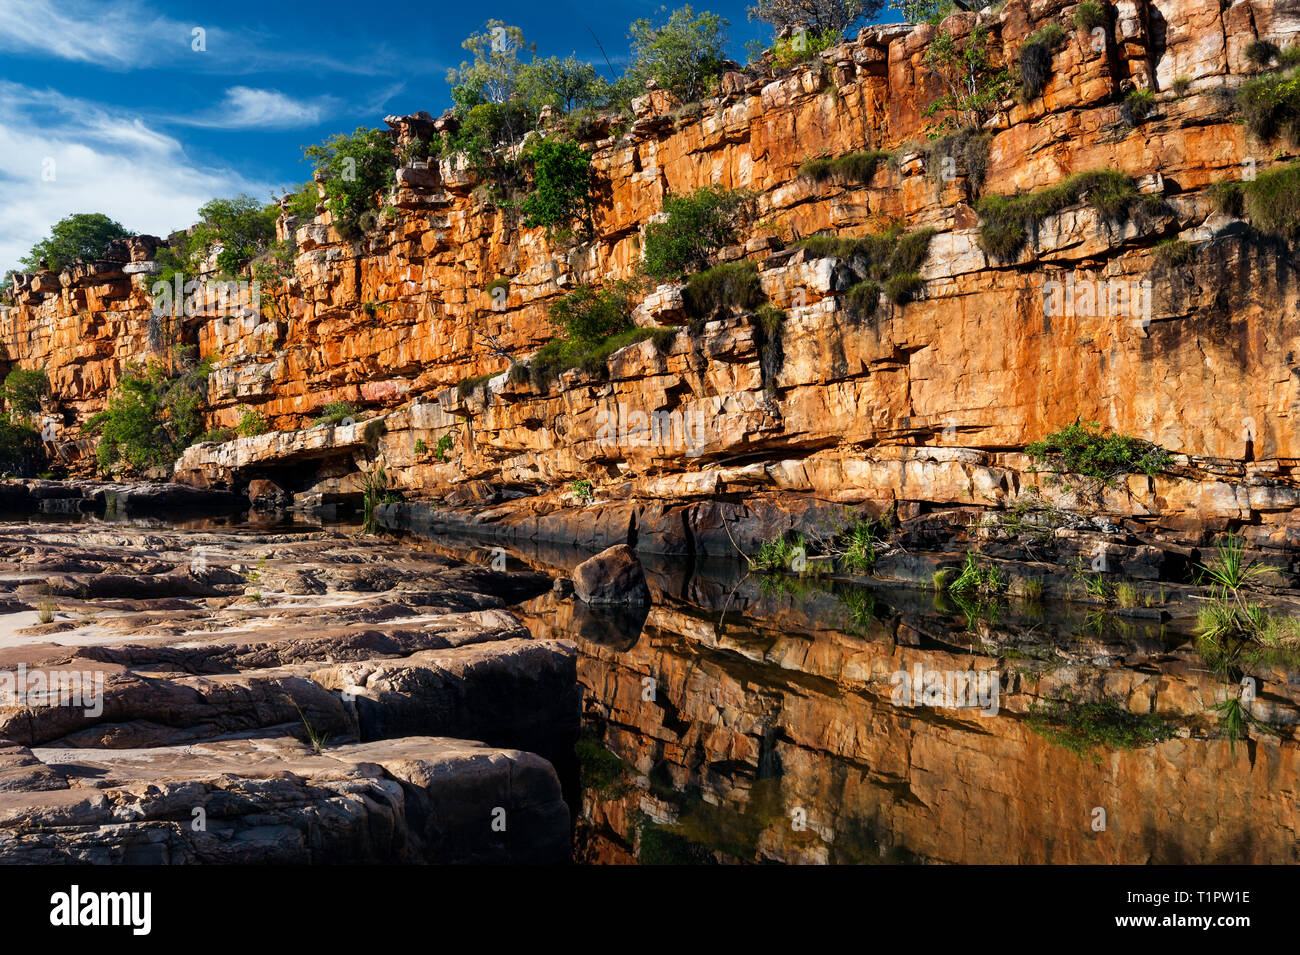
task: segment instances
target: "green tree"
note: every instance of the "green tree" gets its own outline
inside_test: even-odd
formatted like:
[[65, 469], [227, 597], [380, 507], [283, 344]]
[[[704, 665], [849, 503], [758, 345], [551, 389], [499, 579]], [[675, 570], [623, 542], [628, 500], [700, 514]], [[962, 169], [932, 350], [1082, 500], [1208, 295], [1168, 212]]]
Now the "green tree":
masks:
[[536, 59], [522, 66], [519, 72], [517, 85], [519, 93], [535, 112], [547, 106], [568, 113], [580, 108], [604, 105], [610, 96], [610, 83], [597, 75], [594, 67], [571, 54], [563, 59], [557, 56]]
[[544, 226], [551, 232], [580, 219], [589, 232], [592, 200], [591, 156], [574, 143], [564, 140], [544, 139], [528, 150], [533, 166], [534, 191], [521, 203], [527, 227]]
[[534, 48], [525, 42], [522, 28], [507, 25], [501, 20], [492, 19], [487, 22], [483, 32], [474, 34], [463, 41], [461, 46], [472, 55], [472, 61], [463, 61], [458, 68], [449, 69], [446, 79], [452, 87], [452, 98], [458, 108], [466, 109], [485, 102], [503, 103], [515, 98], [518, 92], [519, 76], [522, 66], [519, 59], [520, 51], [530, 51]]
[[945, 31], [936, 33], [925, 53], [924, 60], [928, 68], [942, 80], [946, 91], [923, 111], [927, 117], [932, 117], [939, 113], [950, 113], [937, 124], [938, 129], [980, 128], [997, 110], [1002, 100], [1009, 95], [1012, 85], [1011, 73], [1006, 69], [995, 70], [992, 65], [992, 46], [988, 30], [983, 25], [974, 27], [969, 36], [960, 39]]
[[697, 16], [690, 5], [674, 10], [664, 25], [656, 26], [648, 19], [637, 19], [629, 28], [633, 58], [628, 75], [642, 88], [646, 81], [653, 81], [659, 88], [671, 91], [682, 103], [697, 100], [707, 93], [709, 84], [722, 71], [725, 60], [724, 51], [728, 21], [706, 10]]
[[19, 263], [31, 271], [38, 270], [43, 259], [51, 271], [58, 272], [79, 260], [88, 261], [102, 257], [113, 239], [126, 237], [131, 234], [119, 223], [100, 213], [79, 213], [67, 216], [52, 227], [50, 236], [37, 243], [26, 257], [20, 258]]
[[207, 381], [214, 363], [209, 357], [181, 371], [171, 372], [159, 362], [151, 362], [146, 366], [130, 365], [111, 394], [104, 409], [89, 420], [87, 428], [101, 437], [95, 453], [98, 463], [104, 469], [119, 461], [134, 469], [169, 466], [202, 433], [201, 407], [206, 397]]
[[549, 309], [553, 320], [563, 327], [566, 340], [585, 346], [597, 344], [631, 327], [631, 286], [627, 283], [616, 283], [608, 289], [599, 289], [592, 286], [583, 285], [556, 300]]
[[378, 208], [376, 193], [394, 184], [397, 159], [390, 136], [383, 130], [359, 127], [351, 134], [337, 134], [321, 144], [308, 147], [304, 150], [306, 157], [314, 162], [317, 176], [323, 178], [326, 205], [341, 235], [354, 239], [364, 231], [364, 220], [367, 214]]
[[212, 200], [198, 209], [200, 221], [191, 232], [190, 251], [205, 257], [218, 243], [223, 247], [217, 258], [217, 266], [221, 272], [232, 275], [238, 273], [249, 261], [269, 247], [276, 237], [276, 223], [280, 210], [276, 203], [265, 204], [246, 193], [233, 198]]
[[50, 391], [49, 380], [44, 369], [28, 370], [14, 367], [5, 378], [2, 391], [4, 399], [10, 409], [28, 417], [39, 411], [41, 398], [47, 396]]
[[954, 8], [951, 0], [895, 0], [889, 7], [898, 11], [908, 23], [929, 23], [937, 26]]
[[726, 190], [713, 186], [700, 188], [688, 196], [666, 195], [662, 208], [667, 215], [666, 221], [646, 226], [644, 254], [644, 268], [648, 274], [657, 278], [677, 278], [690, 269], [707, 265], [711, 255], [723, 246], [736, 241], [739, 227], [752, 215], [753, 199], [748, 192]]
[[778, 32], [788, 27], [803, 26], [811, 32], [822, 33], [829, 30], [841, 33], [860, 21], [877, 13], [884, 4], [879, 0], [759, 0], [756, 4], [747, 8], [749, 19], [770, 23]]

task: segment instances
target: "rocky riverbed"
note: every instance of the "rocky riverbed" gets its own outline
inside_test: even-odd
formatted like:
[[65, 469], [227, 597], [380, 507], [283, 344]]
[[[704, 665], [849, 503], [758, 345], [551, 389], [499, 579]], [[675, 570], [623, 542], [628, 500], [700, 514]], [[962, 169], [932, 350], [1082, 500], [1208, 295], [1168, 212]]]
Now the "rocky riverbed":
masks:
[[555, 766], [571, 760], [580, 711], [575, 649], [568, 640], [535, 640], [506, 605], [551, 587], [544, 574], [498, 572], [415, 549], [333, 531], [209, 533], [97, 523], [2, 526], [0, 543], [0, 862], [559, 862], [570, 857], [570, 818]]

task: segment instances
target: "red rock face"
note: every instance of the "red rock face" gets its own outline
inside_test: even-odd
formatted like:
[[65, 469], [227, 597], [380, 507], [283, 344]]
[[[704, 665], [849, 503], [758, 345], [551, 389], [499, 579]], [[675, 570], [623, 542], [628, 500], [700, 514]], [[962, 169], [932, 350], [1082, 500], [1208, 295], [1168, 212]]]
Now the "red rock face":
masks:
[[[1237, 231], [1213, 210], [1205, 186], [1272, 163], [1277, 145], [1255, 142], [1224, 112], [1214, 90], [1238, 84], [1251, 69], [1243, 47], [1257, 37], [1285, 44], [1300, 31], [1300, 19], [1283, 3], [1185, 0], [1160, 7], [1124, 2], [1100, 34], [1074, 29], [1065, 4], [1014, 0], [986, 24], [1002, 61], [1012, 67], [1025, 36], [1052, 20], [1069, 32], [1042, 96], [1024, 105], [1009, 99], [993, 124], [984, 194], [1049, 187], [1073, 172], [1118, 168], [1167, 198], [1164, 209], [1106, 224], [1085, 204], [1047, 218], [1018, 261], [1000, 264], [980, 251], [972, 183], [925, 166], [926, 106], [940, 88], [922, 59], [934, 28], [870, 27], [809, 65], [772, 80], [730, 76], [723, 96], [683, 110], [647, 98], [628, 132], [589, 143], [601, 188], [592, 242], [562, 247], [485, 200], [464, 170], [450, 163], [401, 170], [390, 212], [356, 244], [342, 241], [325, 216], [281, 227], [298, 239], [297, 273], [278, 305], [253, 318], [201, 315], [181, 322], [151, 319], [148, 275], [130, 269], [153, 253], [142, 236], [124, 258], [25, 282], [0, 322], [8, 362], [48, 369], [54, 394], [72, 424], [97, 410], [127, 364], [189, 342], [219, 359], [210, 383], [211, 425], [230, 426], [243, 406], [257, 407], [280, 431], [300, 427], [327, 401], [346, 400], [391, 413], [375, 451], [404, 489], [433, 492], [473, 479], [558, 486], [577, 477], [627, 483], [639, 497], [677, 498], [743, 488], [810, 493], [832, 500], [924, 500], [983, 504], [1014, 498], [1028, 478], [1018, 448], [1079, 417], [1149, 439], [1188, 458], [1180, 476], [1135, 481], [1114, 504], [1126, 513], [1192, 513], [1234, 520], [1281, 514], [1293, 507], [1300, 334], [1290, 250]], [[466, 378], [507, 369], [485, 334], [522, 358], [553, 337], [547, 304], [568, 288], [634, 275], [644, 227], [666, 195], [710, 184], [754, 190], [760, 213], [744, 244], [726, 255], [756, 259], [770, 300], [787, 311], [779, 369], [765, 371], [754, 322], [742, 314], [659, 348], [644, 342], [612, 356], [608, 381], [573, 372], [547, 394], [499, 379], [462, 397], [451, 386]], [[883, 307], [872, 321], [851, 321], [830, 286], [828, 262], [772, 254], [773, 247], [821, 230], [859, 236], [891, 220], [936, 228], [919, 301]], [[896, 152], [866, 186], [819, 184], [798, 174], [803, 161], [871, 148]], [[1107, 297], [1115, 287], [1150, 305], [1113, 315], [1093, 304], [1050, 308], [1051, 289], [1069, 284]], [[1138, 86], [1156, 90], [1156, 110], [1135, 129], [1120, 120], [1122, 96]], [[609, 423], [667, 415], [670, 439], [632, 440]], [[1160, 265], [1154, 243], [1176, 235], [1196, 244], [1188, 265]], [[643, 310], [645, 321], [679, 321], [667, 290]], [[223, 467], [211, 454], [190, 454], [180, 470], [192, 476]], [[400, 143], [429, 125], [420, 115], [389, 120]], [[441, 458], [415, 452], [446, 435], [455, 443]], [[498, 276], [510, 279], [503, 302], [486, 291]], [[961, 13], [944, 28], [968, 30], [977, 16]]]

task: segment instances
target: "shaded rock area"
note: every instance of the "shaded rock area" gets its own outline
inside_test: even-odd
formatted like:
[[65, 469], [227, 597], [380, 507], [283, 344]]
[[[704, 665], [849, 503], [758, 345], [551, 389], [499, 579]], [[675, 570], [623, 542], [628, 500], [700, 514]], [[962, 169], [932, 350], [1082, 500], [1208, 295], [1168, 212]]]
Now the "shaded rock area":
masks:
[[81, 514], [87, 513], [105, 516], [153, 517], [174, 519], [189, 514], [205, 514], [219, 512], [237, 512], [248, 507], [246, 500], [226, 490], [201, 488], [173, 482], [132, 482], [13, 480], [0, 482], [0, 513]]
[[640, 605], [648, 604], [650, 597], [641, 564], [634, 549], [624, 543], [608, 548], [578, 565], [573, 571], [574, 591], [578, 598], [588, 603], [597, 605], [618, 604]]
[[504, 573], [358, 536], [329, 532], [211, 534], [99, 525], [3, 525], [0, 551], [0, 862], [563, 862], [570, 854], [569, 814], [555, 766], [567, 771], [578, 729], [579, 702], [574, 645], [564, 640], [535, 640], [505, 605], [551, 589], [551, 577], [538, 573]]

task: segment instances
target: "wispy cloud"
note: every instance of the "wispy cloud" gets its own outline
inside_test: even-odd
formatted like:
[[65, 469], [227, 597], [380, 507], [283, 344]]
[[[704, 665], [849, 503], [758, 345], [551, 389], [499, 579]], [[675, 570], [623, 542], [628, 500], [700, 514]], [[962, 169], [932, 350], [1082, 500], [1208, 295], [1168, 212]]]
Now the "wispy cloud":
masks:
[[204, 13], [187, 22], [159, 13], [140, 0], [0, 0], [0, 52], [94, 64], [114, 71], [159, 67], [234, 75], [263, 71], [326, 71], [362, 75], [388, 75], [401, 70], [434, 68], [427, 62], [411, 64], [387, 51], [372, 51], [338, 58], [302, 45], [286, 44], [283, 39], [220, 26], [213, 15]]
[[132, 230], [163, 235], [194, 222], [198, 207], [213, 197], [241, 193], [267, 197], [274, 184], [251, 181], [230, 169], [212, 168], [192, 161], [177, 140], [152, 128], [138, 118], [87, 101], [0, 80], [0, 272], [14, 265], [60, 218], [74, 212], [103, 212]]
[[283, 129], [316, 125], [329, 116], [340, 103], [332, 97], [320, 97], [312, 99], [297, 99], [273, 89], [259, 89], [236, 85], [226, 90], [224, 99], [215, 110], [193, 117], [173, 117], [171, 121], [179, 124], [222, 129]]

